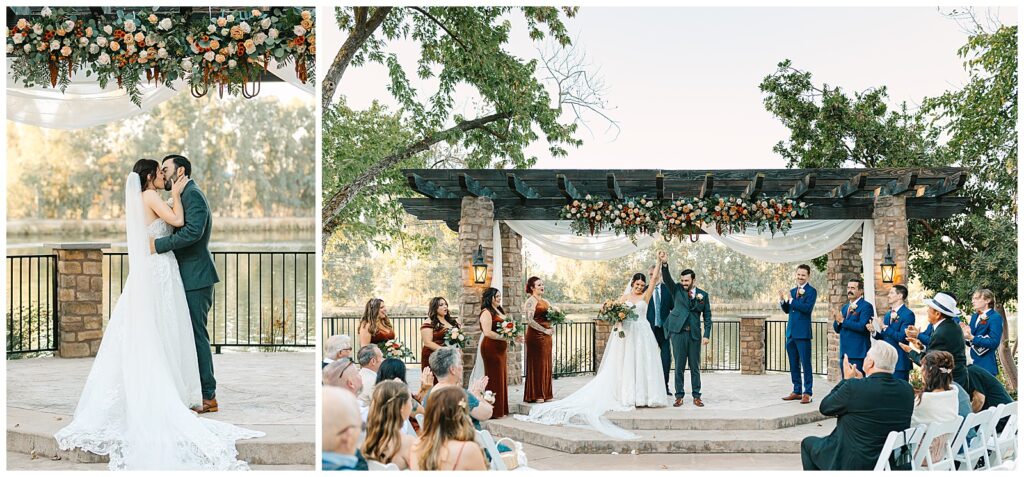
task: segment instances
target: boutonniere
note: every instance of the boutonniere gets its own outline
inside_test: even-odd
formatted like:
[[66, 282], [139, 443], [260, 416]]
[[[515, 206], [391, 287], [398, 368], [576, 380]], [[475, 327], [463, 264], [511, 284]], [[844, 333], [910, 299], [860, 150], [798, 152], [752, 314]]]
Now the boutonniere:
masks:
[[799, 297], [803, 297], [805, 293], [804, 289], [802, 288], [798, 288], [797, 291], [797, 296]]
[[988, 319], [988, 314], [986, 313], [979, 316], [979, 324], [986, 324]]
[[858, 305], [855, 303], [854, 303], [850, 305], [849, 310], [850, 311], [854, 311], [857, 309]]
[[704, 295], [700, 293], [697, 293], [695, 297], [697, 301], [703, 301], [704, 297]]

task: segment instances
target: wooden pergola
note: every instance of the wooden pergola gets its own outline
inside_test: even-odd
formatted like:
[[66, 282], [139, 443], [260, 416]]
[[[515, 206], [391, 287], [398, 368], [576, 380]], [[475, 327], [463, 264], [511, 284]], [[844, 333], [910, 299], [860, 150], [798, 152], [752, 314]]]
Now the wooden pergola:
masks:
[[[410, 187], [419, 197], [399, 199], [405, 210], [419, 220], [442, 221], [459, 234], [462, 286], [459, 304], [462, 320], [471, 336], [479, 332], [476, 317], [479, 313], [481, 291], [492, 283], [475, 284], [470, 268], [473, 253], [482, 247], [487, 262], [501, 261], [503, 272], [502, 282], [493, 284], [504, 291], [503, 305], [515, 318], [523, 303], [522, 237], [505, 224], [499, 225], [500, 246], [495, 248], [495, 221], [534, 220], [558, 220], [563, 207], [572, 200], [587, 196], [604, 199], [638, 198], [665, 199], [715, 196], [752, 198], [761, 196], [795, 198], [808, 204], [808, 220], [870, 220], [875, 242], [865, 246], [861, 230], [829, 255], [828, 284], [815, 284], [825, 289], [819, 304], [835, 310], [846, 301], [845, 289], [847, 280], [873, 273], [877, 285], [882, 283], [879, 264], [889, 249], [897, 266], [895, 283], [904, 283], [909, 250], [908, 220], [948, 218], [964, 210], [967, 199], [958, 195], [967, 178], [967, 169], [947, 167], [939, 168], [841, 169], [690, 170], [591, 170], [402, 169]], [[829, 329], [828, 348], [829, 380], [838, 380], [838, 336]], [[888, 304], [888, 287], [877, 286], [873, 302], [882, 310]], [[508, 358], [510, 382], [519, 378], [519, 359]], [[866, 270], [862, 250], [873, 246], [873, 270]], [[464, 362], [467, 375], [471, 371], [472, 361]], [[501, 257], [493, 256], [500, 247]], [[472, 357], [474, 348], [465, 353]], [[513, 353], [521, 352], [513, 345]]]

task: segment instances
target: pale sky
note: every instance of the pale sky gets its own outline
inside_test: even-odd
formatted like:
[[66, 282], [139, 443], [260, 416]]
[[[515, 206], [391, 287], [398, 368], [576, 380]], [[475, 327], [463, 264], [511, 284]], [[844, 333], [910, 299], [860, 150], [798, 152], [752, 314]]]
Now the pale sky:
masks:
[[[539, 157], [538, 168], [784, 168], [784, 161], [772, 152], [773, 144], [789, 136], [781, 123], [764, 109], [758, 84], [785, 58], [791, 59], [795, 68], [812, 72], [814, 83], [840, 86], [849, 93], [885, 84], [893, 106], [903, 101], [914, 107], [923, 99], [963, 85], [967, 76], [955, 51], [965, 43], [968, 33], [933, 7], [879, 8], [691, 8], [584, 7], [566, 23], [572, 37], [604, 79], [610, 116], [620, 124], [620, 134], [605, 133], [605, 124], [595, 118], [591, 123], [594, 135], [581, 128], [584, 146], [569, 149], [568, 157], [551, 158], [542, 139], [528, 150]], [[351, 107], [364, 110], [375, 99], [394, 107], [395, 103], [387, 91], [387, 69], [375, 64], [349, 68], [339, 88]], [[397, 42], [387, 50], [396, 52], [421, 95], [433, 94], [436, 83], [415, 78], [416, 47], [413, 42]], [[520, 57], [538, 58], [537, 45], [528, 39], [521, 13], [510, 16], [514, 26], [507, 50]], [[335, 22], [326, 21], [319, 25], [322, 74], [344, 39]], [[457, 90], [458, 111], [473, 115], [473, 90], [465, 86]], [[1017, 9], [1005, 8], [990, 10], [1003, 24], [1017, 24]]]

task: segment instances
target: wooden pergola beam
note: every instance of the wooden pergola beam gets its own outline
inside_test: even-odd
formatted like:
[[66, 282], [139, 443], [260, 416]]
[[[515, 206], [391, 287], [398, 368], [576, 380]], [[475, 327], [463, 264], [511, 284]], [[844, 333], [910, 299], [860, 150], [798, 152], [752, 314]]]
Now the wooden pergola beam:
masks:
[[760, 192], [763, 187], [765, 177], [765, 173], [757, 173], [747, 186], [741, 196], [747, 199], [754, 197]]
[[496, 194], [485, 186], [483, 186], [476, 180], [465, 173], [460, 173], [458, 177], [460, 188], [466, 193], [475, 197], [484, 197], [495, 198]]
[[562, 194], [566, 199], [573, 200], [582, 198], [582, 196], [569, 180], [568, 180], [564, 174], [557, 174], [556, 177], [558, 188]]
[[864, 189], [866, 182], [867, 174], [863, 173], [858, 173], [846, 182], [838, 186], [831, 191], [829, 196], [832, 198], [848, 198], [857, 192]]
[[918, 174], [912, 172], [906, 174], [894, 180], [879, 188], [879, 195], [884, 196], [890, 195], [893, 196], [905, 193], [916, 188], [918, 178]]
[[948, 177], [947, 177], [940, 183], [929, 186], [925, 189], [922, 195], [923, 197], [934, 198], [938, 198], [960, 189], [966, 181], [966, 174], [961, 172]]
[[712, 173], [706, 173], [703, 180], [700, 191], [699, 196], [701, 198], [707, 198], [711, 196], [713, 190], [714, 184], [714, 178]]
[[816, 177], [812, 172], [803, 177], [800, 181], [789, 190], [787, 194], [788, 198], [798, 199], [802, 197], [815, 187], [816, 181]]
[[664, 183], [665, 177], [663, 173], [659, 171], [655, 176], [656, 188], [656, 196], [658, 200], [664, 199], [665, 184]]
[[507, 173], [506, 175], [509, 187], [512, 192], [523, 200], [539, 198], [541, 196], [538, 192], [512, 173]]
[[409, 187], [414, 191], [432, 199], [448, 199], [457, 198], [458, 196], [448, 191], [442, 187], [428, 180], [417, 174], [413, 173], [407, 176]]
[[613, 173], [608, 173], [606, 177], [607, 186], [609, 193], [613, 199], [619, 200], [624, 197], [622, 193], [621, 189]]

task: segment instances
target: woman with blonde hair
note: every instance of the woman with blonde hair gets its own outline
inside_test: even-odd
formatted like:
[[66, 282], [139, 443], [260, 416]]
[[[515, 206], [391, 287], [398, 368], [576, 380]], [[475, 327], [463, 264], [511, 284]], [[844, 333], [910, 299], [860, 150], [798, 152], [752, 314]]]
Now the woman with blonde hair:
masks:
[[369, 344], [380, 344], [395, 338], [395, 333], [391, 322], [387, 315], [386, 306], [381, 298], [372, 298], [366, 304], [364, 312], [358, 324], [358, 333], [360, 348]]
[[410, 470], [488, 470], [483, 451], [475, 441], [475, 430], [470, 419], [468, 402], [464, 391], [457, 387], [446, 387], [432, 391], [428, 398], [424, 420], [419, 437], [412, 449], [410, 463]]
[[361, 450], [364, 458], [386, 464], [395, 463], [401, 471], [410, 467], [410, 451], [415, 441], [415, 437], [402, 433], [402, 426], [408, 421], [412, 411], [412, 400], [406, 384], [397, 380], [391, 380], [375, 384], [367, 419], [366, 437]]

